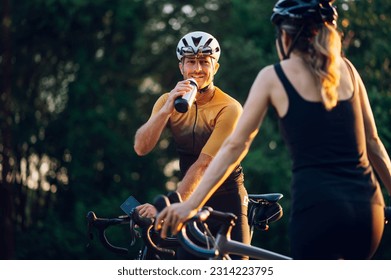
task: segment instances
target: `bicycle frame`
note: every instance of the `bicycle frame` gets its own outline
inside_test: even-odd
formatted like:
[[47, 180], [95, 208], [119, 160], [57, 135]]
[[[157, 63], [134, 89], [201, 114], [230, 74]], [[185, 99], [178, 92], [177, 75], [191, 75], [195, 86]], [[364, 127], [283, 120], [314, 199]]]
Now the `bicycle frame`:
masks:
[[245, 244], [228, 238], [224, 235], [218, 234], [216, 238], [216, 246], [219, 253], [223, 255], [223, 259], [230, 259], [228, 254], [233, 254], [238, 255], [247, 256], [251, 258], [262, 260], [291, 260], [292, 258], [281, 254], [254, 246]]
[[[234, 214], [217, 211], [209, 207], [205, 207], [196, 215], [187, 221], [176, 237], [170, 237], [162, 240], [159, 233], [153, 230], [153, 219], [141, 218], [133, 208], [126, 216], [120, 216], [116, 218], [97, 218], [94, 212], [90, 211], [87, 215], [89, 234], [91, 235], [91, 227], [97, 228], [100, 241], [110, 251], [121, 254], [128, 253], [126, 248], [113, 246], [106, 237], [105, 233], [106, 227], [123, 224], [130, 224], [131, 235], [133, 235], [134, 228], [134, 224], [138, 224], [142, 230], [141, 236], [144, 241], [144, 247], [139, 253], [137, 259], [163, 259], [159, 256], [168, 255], [172, 256], [176, 253], [171, 248], [181, 246], [188, 250], [193, 254], [206, 259], [216, 259], [227, 260], [231, 259], [229, 254], [245, 256], [253, 259], [266, 260], [291, 260], [291, 257], [258, 247], [230, 239], [230, 233], [237, 217]], [[254, 227], [260, 230], [267, 230], [271, 222], [279, 220], [282, 215], [282, 209], [278, 202], [283, 196], [278, 193], [270, 193], [268, 194], [250, 194], [249, 217], [250, 233], [252, 233]], [[156, 198], [154, 204], [157, 209], [160, 210], [172, 203], [181, 202], [179, 194], [175, 192], [171, 192], [168, 196], [161, 195]], [[205, 222], [211, 216], [223, 224], [215, 237], [210, 233]], [[391, 207], [385, 207], [385, 223], [387, 224], [391, 219]], [[204, 244], [200, 246], [195, 244], [188, 236], [187, 231], [199, 242]], [[196, 223], [200, 222], [205, 231], [201, 231]], [[131, 245], [133, 245], [135, 236], [133, 236], [133, 240]]]
[[[141, 236], [145, 245], [139, 252], [137, 260], [150, 259], [162, 259], [161, 256], [169, 256], [173, 257], [176, 251], [172, 250], [180, 245], [176, 237], [170, 237], [165, 239], [161, 239], [159, 234], [153, 230], [153, 219], [141, 218], [132, 206], [123, 209], [127, 215], [114, 218], [97, 218], [94, 212], [90, 211], [87, 215], [89, 233], [91, 237], [93, 227], [97, 229], [100, 241], [106, 249], [118, 254], [126, 254], [128, 249], [112, 245], [107, 238], [105, 232], [108, 227], [123, 224], [129, 224], [132, 238], [131, 246], [135, 244], [136, 233], [134, 227], [137, 224], [141, 230]], [[248, 214], [249, 218], [250, 232], [252, 234], [254, 227], [260, 230], [268, 230], [268, 224], [279, 219], [282, 215], [282, 209], [278, 202], [283, 196], [281, 193], [269, 193], [267, 194], [249, 194], [249, 210]], [[199, 229], [197, 223], [195, 222], [188, 226], [189, 233], [199, 241], [208, 247], [212, 244], [216, 244], [216, 239], [213, 235], [208, 236]], [[182, 202], [179, 193], [175, 192], [170, 192], [167, 196], [161, 195], [155, 198], [154, 205], [159, 211], [168, 205], [173, 203]], [[222, 234], [217, 240], [222, 244], [218, 248], [220, 252], [222, 248], [231, 248], [232, 246], [241, 247], [239, 242], [227, 239]], [[257, 252], [262, 253], [267, 257], [271, 257], [272, 252], [262, 249]], [[225, 258], [229, 258], [229, 252], [224, 252]], [[207, 224], [202, 223], [203, 229], [207, 228]], [[255, 248], [245, 248], [243, 249], [253, 251]], [[274, 258], [278, 258], [279, 254], [274, 254]], [[211, 258], [216, 256], [212, 253]], [[243, 254], [247, 254], [245, 250]]]
[[[247, 256], [254, 259], [265, 260], [289, 260], [292, 258], [278, 253], [230, 239], [230, 233], [237, 217], [231, 213], [226, 213], [214, 210], [209, 207], [205, 207], [195, 216], [186, 222], [186, 226], [183, 226], [178, 235], [178, 239], [182, 246], [193, 254], [203, 258], [228, 260], [231, 259], [228, 254]], [[210, 242], [214, 245], [210, 248], [204, 248], [195, 244], [187, 235], [187, 226], [197, 224], [194, 222], [205, 222], [210, 216], [222, 223], [220, 229], [215, 238], [212, 238], [213, 242]], [[192, 231], [193, 235], [198, 233], [196, 231]], [[202, 238], [195, 236], [198, 241]], [[202, 234], [199, 231], [198, 234]]]
[[[230, 259], [229, 254], [241, 255], [260, 260], [291, 260], [292, 258], [278, 253], [254, 246], [246, 244], [230, 239], [230, 232], [235, 223], [236, 218], [235, 214], [216, 211], [209, 207], [205, 207], [192, 218], [188, 220], [182, 228], [178, 235], [178, 239], [182, 246], [193, 254], [204, 258], [228, 260]], [[198, 246], [189, 239], [187, 235], [186, 228], [189, 223], [194, 224], [197, 222], [204, 222], [211, 216], [222, 223], [221, 227], [213, 243], [213, 248], [206, 248]], [[385, 218], [386, 225], [391, 219], [391, 206], [384, 208]]]

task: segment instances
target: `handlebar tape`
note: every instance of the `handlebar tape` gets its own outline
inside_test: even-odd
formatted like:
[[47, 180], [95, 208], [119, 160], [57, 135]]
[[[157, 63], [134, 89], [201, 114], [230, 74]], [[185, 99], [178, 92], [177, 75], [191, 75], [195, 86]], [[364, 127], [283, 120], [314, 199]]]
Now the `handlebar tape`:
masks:
[[168, 198], [170, 203], [172, 204], [175, 203], [181, 203], [182, 201], [181, 195], [177, 192], [175, 191], [171, 191], [173, 192], [169, 192], [167, 195]]
[[170, 205], [170, 202], [167, 196], [163, 195], [158, 195], [155, 199], [153, 203], [153, 204], [159, 213], [160, 212], [166, 207]]

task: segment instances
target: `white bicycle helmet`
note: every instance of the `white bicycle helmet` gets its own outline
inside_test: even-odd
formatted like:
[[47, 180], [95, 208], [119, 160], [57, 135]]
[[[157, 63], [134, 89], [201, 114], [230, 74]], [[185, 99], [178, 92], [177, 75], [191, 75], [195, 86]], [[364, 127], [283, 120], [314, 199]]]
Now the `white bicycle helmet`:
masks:
[[221, 51], [220, 50], [220, 46], [217, 40], [211, 34], [204, 32], [200, 31], [196, 31], [187, 34], [183, 37], [182, 37], [178, 43], [176, 51], [178, 59], [180, 60], [184, 57], [189, 56], [210, 56], [216, 60], [216, 63], [219, 59]]

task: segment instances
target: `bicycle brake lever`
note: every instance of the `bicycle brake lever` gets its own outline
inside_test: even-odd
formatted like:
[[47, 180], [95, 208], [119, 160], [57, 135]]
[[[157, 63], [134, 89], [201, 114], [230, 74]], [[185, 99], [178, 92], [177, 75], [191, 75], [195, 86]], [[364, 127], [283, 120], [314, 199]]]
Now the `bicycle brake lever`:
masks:
[[93, 235], [92, 228], [92, 223], [90, 219], [88, 219], [88, 218], [88, 214], [87, 217], [88, 221], [87, 222], [87, 241], [86, 248], [89, 249], [91, 245], [91, 242], [89, 241], [92, 241], [94, 237]]
[[135, 223], [134, 223], [133, 219], [130, 219], [129, 223], [130, 231], [130, 240], [131, 238], [130, 246], [134, 246], [134, 245], [136, 242], [137, 232], [134, 227], [135, 227]]
[[119, 254], [126, 254], [128, 253], [128, 249], [120, 247], [115, 246], [110, 243], [107, 238], [104, 231], [99, 231], [99, 238], [104, 247], [113, 252]]
[[[90, 211], [89, 211], [86, 217], [88, 221], [88, 226], [90, 231], [93, 225], [94, 226], [98, 229], [98, 235], [99, 239], [104, 247], [113, 252], [119, 254], [126, 254], [128, 253], [128, 249], [112, 245], [108, 240], [105, 234], [105, 231], [107, 227], [108, 226], [103, 223], [102, 224], [102, 220], [97, 218], [94, 212]], [[92, 239], [92, 230], [90, 235], [91, 241]], [[118, 222], [119, 224], [119, 220], [115, 220]]]
[[156, 208], [158, 212], [160, 212], [166, 207], [170, 205], [170, 202], [167, 196], [163, 195], [157, 195], [159, 196], [155, 197], [153, 204], [155, 208]]
[[[145, 238], [145, 244], [151, 249], [157, 252], [163, 253], [171, 256], [175, 256], [175, 251], [171, 249], [161, 247], [157, 246], [155, 242], [152, 240], [152, 236], [150, 235], [154, 234], [151, 232], [153, 229], [153, 224], [151, 224], [146, 230], [145, 228], [145, 232], [143, 235]], [[161, 239], [164, 243], [165, 240], [160, 238], [160, 237], [159, 233], [155, 232], [154, 233], [156, 233], [157, 238]]]
[[89, 213], [88, 211], [87, 218], [87, 236], [89, 240], [93, 240], [92, 226], [94, 215], [96, 219], [96, 217], [94, 213], [90, 211]]

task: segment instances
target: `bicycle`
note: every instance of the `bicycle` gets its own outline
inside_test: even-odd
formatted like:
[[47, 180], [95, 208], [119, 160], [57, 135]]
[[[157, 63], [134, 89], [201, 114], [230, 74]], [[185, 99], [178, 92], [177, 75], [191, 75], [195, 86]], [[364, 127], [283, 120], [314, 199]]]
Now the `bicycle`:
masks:
[[[98, 218], [93, 211], [89, 211], [86, 216], [87, 220], [88, 234], [89, 240], [93, 239], [92, 229], [95, 228], [98, 232], [99, 240], [106, 249], [117, 254], [127, 254], [129, 249], [122, 247], [118, 247], [112, 244], [108, 239], [106, 235], [107, 228], [114, 226], [128, 224], [131, 238], [130, 246], [135, 246], [137, 238], [142, 238], [144, 244], [140, 250], [136, 258], [138, 260], [152, 260], [173, 259], [175, 255], [175, 248], [181, 245], [176, 237], [169, 237], [165, 239], [160, 239], [160, 234], [153, 229], [154, 220], [140, 217], [135, 208], [138, 204], [133, 197], [129, 197], [121, 206], [126, 214], [113, 218]], [[265, 231], [269, 229], [269, 224], [278, 220], [283, 216], [283, 210], [278, 201], [284, 196], [279, 193], [270, 193], [266, 194], [249, 194], [248, 214], [251, 238], [255, 229]], [[191, 235], [203, 244], [211, 244], [215, 242], [205, 223], [201, 222], [187, 227]], [[181, 201], [180, 195], [176, 192], [171, 192], [166, 196], [162, 195], [157, 197], [154, 203], [155, 207], [160, 211], [167, 205]]]
[[[137, 238], [141, 238], [143, 240], [143, 244], [137, 255], [136, 260], [156, 260], [171, 259], [175, 256], [175, 252], [174, 248], [180, 246], [176, 238], [171, 238], [161, 239], [159, 234], [153, 228], [154, 219], [146, 218], [140, 216], [135, 208], [139, 204], [132, 195], [119, 207], [127, 214], [112, 218], [98, 218], [93, 211], [89, 211], [86, 216], [89, 240], [93, 240], [93, 236], [92, 229], [95, 228], [98, 232], [98, 237], [101, 244], [108, 250], [117, 254], [127, 254], [129, 250], [126, 248], [113, 245], [108, 239], [106, 235], [106, 230], [110, 227], [120, 225], [129, 224], [130, 237], [131, 239], [130, 246], [135, 246]], [[167, 202], [163, 200], [163, 204], [180, 202], [180, 198], [176, 193], [172, 192], [167, 195]], [[157, 206], [161, 208], [165, 206]]]
[[[187, 221], [177, 235], [180, 243], [183, 247], [193, 254], [203, 258], [207, 258], [211, 260], [230, 260], [229, 254], [233, 254], [245, 256], [249, 256], [251, 258], [261, 260], [293, 260], [288, 256], [282, 255], [275, 252], [263, 249], [255, 246], [249, 245], [230, 239], [229, 233], [237, 217], [233, 214], [214, 210], [209, 207], [205, 207], [194, 216]], [[222, 225], [216, 237], [208, 240], [213, 241], [212, 245], [205, 248], [195, 244], [188, 236], [187, 231], [187, 225], [191, 223], [200, 222], [204, 222], [209, 218], [213, 218], [220, 221]], [[391, 219], [391, 206], [389, 206], [384, 208], [385, 214], [385, 223], [387, 224]]]

